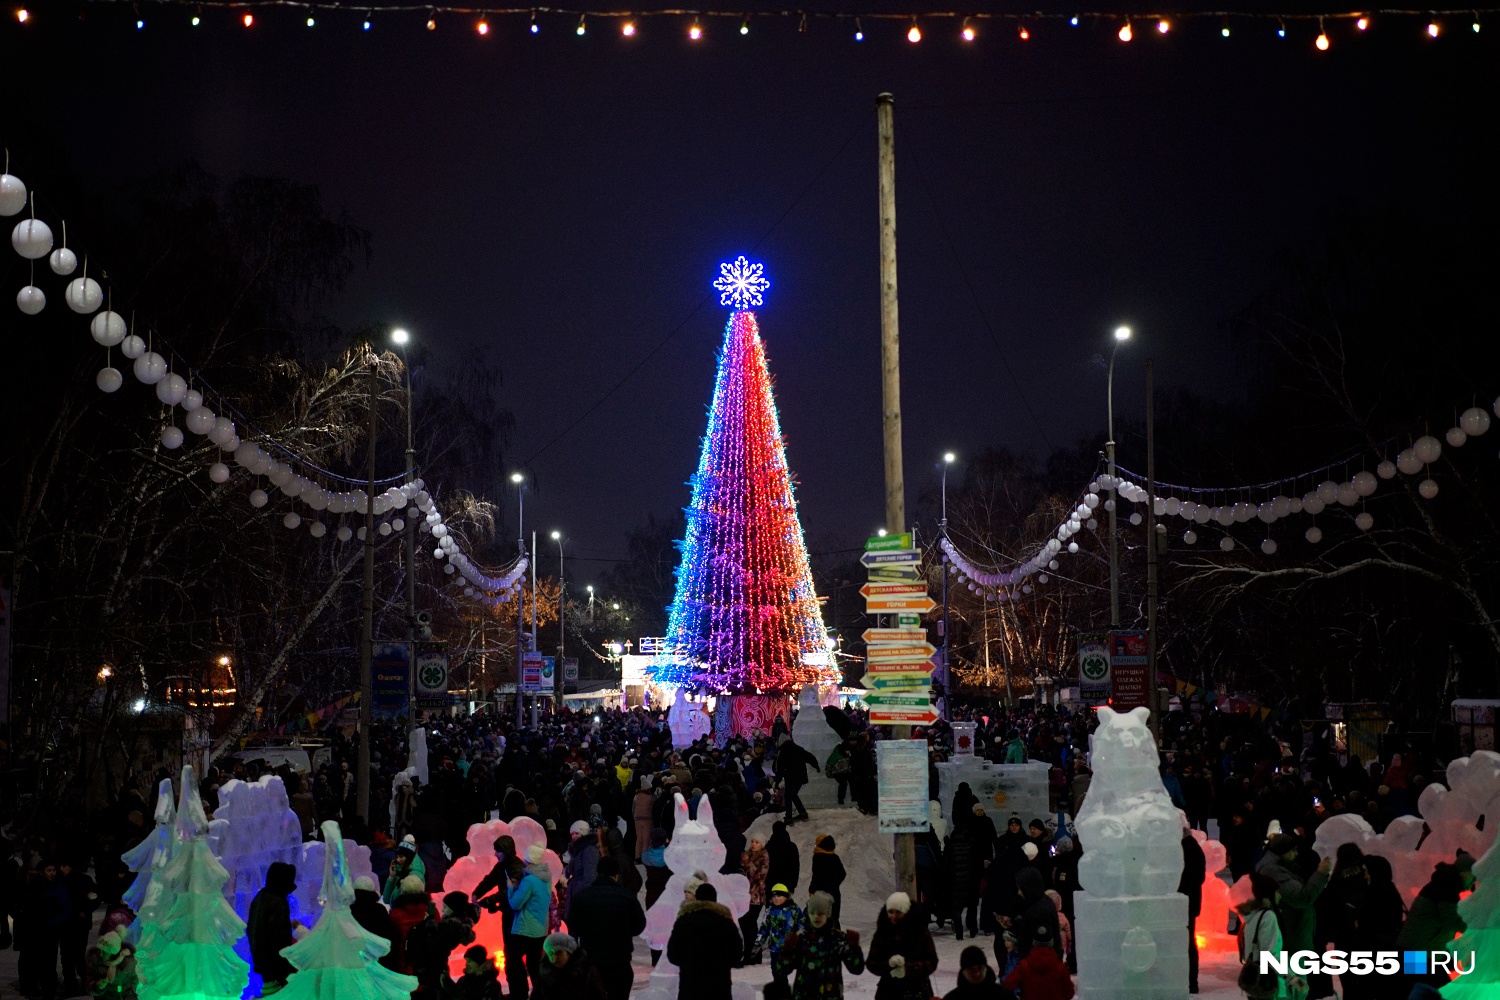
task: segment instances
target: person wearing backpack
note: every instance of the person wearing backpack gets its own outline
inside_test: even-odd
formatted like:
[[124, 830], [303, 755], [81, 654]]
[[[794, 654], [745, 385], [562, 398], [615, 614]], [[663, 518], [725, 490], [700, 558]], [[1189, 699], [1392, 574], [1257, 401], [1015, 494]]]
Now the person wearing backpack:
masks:
[[1284, 946], [1275, 908], [1277, 884], [1270, 876], [1257, 872], [1250, 875], [1252, 898], [1236, 907], [1242, 919], [1238, 950], [1242, 967], [1238, 976], [1237, 984], [1247, 1000], [1301, 1000], [1307, 993], [1307, 980], [1295, 976], [1284, 977], [1271, 968], [1262, 974], [1260, 967], [1260, 953], [1280, 954]]

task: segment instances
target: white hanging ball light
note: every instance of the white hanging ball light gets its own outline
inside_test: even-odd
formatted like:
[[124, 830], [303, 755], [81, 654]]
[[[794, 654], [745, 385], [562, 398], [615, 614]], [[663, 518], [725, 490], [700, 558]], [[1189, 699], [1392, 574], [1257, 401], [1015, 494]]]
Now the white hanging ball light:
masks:
[[1129, 517], [1129, 522], [1133, 525], [1139, 526], [1143, 520], [1142, 515], [1138, 512], [1132, 512]]
[[208, 435], [210, 439], [216, 442], [228, 439], [236, 434], [236, 428], [233, 420], [225, 416], [217, 416], [213, 426]]
[[1378, 487], [1378, 480], [1374, 474], [1363, 469], [1352, 477], [1351, 484], [1358, 497], [1366, 498], [1374, 494]]
[[392, 532], [392, 528], [389, 522], [382, 522], [377, 529], [379, 534], [382, 536], [389, 536]]
[[27, 194], [25, 185], [19, 178], [8, 173], [0, 174], [0, 216], [12, 216], [17, 214], [25, 207], [27, 200]]
[[1165, 535], [1167, 530], [1165, 523], [1158, 522], [1155, 526], [1155, 529], [1158, 534]]
[[180, 404], [182, 410], [186, 413], [190, 413], [202, 407], [203, 403], [203, 395], [196, 390], [189, 389]]
[[91, 278], [81, 277], [73, 279], [65, 288], [65, 301], [72, 311], [85, 315], [94, 313], [103, 302], [103, 292], [98, 282]]
[[1037, 579], [1038, 583], [1044, 585], [1048, 583], [1050, 579], [1048, 575], [1044, 573], [1038, 575]]
[[1025, 584], [1022, 588], [1022, 594], [1031, 594], [1033, 591], [1033, 587], [1029, 584]]
[[295, 529], [301, 524], [301, 516], [297, 513], [293, 511], [289, 511], [283, 517], [282, 522], [285, 527], [289, 529]]
[[309, 533], [312, 537], [319, 538], [323, 537], [326, 533], [327, 529], [325, 524], [320, 521], [314, 521], [309, 527]]
[[1051, 570], [1056, 571], [1059, 567], [1059, 561], [1055, 559], [1048, 560], [1047, 567]]
[[1222, 551], [1227, 552], [1234, 550], [1234, 542], [1232, 538], [1227, 535], [1220, 540], [1220, 547]]
[[1213, 516], [1215, 521], [1221, 525], [1226, 527], [1234, 522], [1234, 513], [1232, 509], [1228, 507], [1221, 507], [1216, 509]]
[[162, 429], [160, 440], [163, 447], [169, 450], [174, 450], [180, 447], [184, 441], [184, 434], [182, 430], [174, 425], [168, 425]]
[[268, 494], [262, 489], [258, 488], [251, 491], [249, 495], [249, 501], [253, 508], [262, 508], [267, 504], [269, 499]]
[[1373, 516], [1368, 512], [1361, 511], [1355, 518], [1355, 525], [1362, 531], [1369, 531], [1373, 526]]
[[125, 337], [120, 343], [121, 353], [127, 358], [133, 360], [142, 357], [147, 351], [146, 342], [138, 336], [132, 334]]
[[356, 532], [356, 537], [362, 542], [366, 540], [367, 534], [367, 528], [361, 525]]
[[1102, 505], [1107, 512], [1113, 512], [1116, 508], [1116, 504], [1115, 499], [1111, 498], [1105, 500]]
[[1099, 523], [1097, 519], [1090, 517], [1086, 523], [1086, 527], [1090, 530], [1097, 530]]
[[1340, 505], [1347, 506], [1354, 506], [1358, 501], [1360, 496], [1356, 490], [1352, 482], [1340, 484], [1337, 488], [1337, 500]]
[[1165, 500], [1163, 509], [1166, 514], [1174, 516], [1180, 514], [1184, 505], [1183, 501], [1175, 497], [1170, 497]]
[[446, 525], [438, 524], [432, 528], [432, 533], [435, 537], [442, 538], [447, 536], [449, 530]]
[[136, 378], [144, 384], [153, 385], [165, 378], [165, 360], [159, 355], [154, 352], [148, 352], [135, 359], [132, 367]]
[[1198, 524], [1207, 524], [1213, 517], [1213, 512], [1209, 506], [1201, 504], [1196, 506], [1193, 515], [1193, 521]]
[[1276, 495], [1271, 502], [1272, 510], [1276, 518], [1284, 517], [1291, 513], [1291, 499], [1283, 495]]
[[1067, 547], [1068, 553], [1076, 553], [1080, 550], [1077, 542], [1069, 542]]
[[1397, 468], [1395, 464], [1389, 460], [1384, 460], [1377, 466], [1376, 473], [1380, 479], [1388, 480], [1393, 479], [1397, 472]]
[[14, 249], [21, 257], [31, 260], [37, 260], [47, 256], [53, 247], [53, 235], [49, 226], [44, 222], [34, 219], [27, 219], [20, 222], [13, 228], [11, 240]]
[[397, 517], [391, 523], [392, 530], [398, 533], [404, 531], [406, 527], [406, 523], [404, 519]]
[[322, 511], [327, 509], [331, 501], [331, 494], [314, 484], [311, 489], [303, 491], [301, 498], [310, 508], [316, 511]]
[[471, 586], [466, 586], [464, 589], [465, 596], [469, 597], [473, 597], [475, 592], [474, 588]]
[[46, 306], [46, 296], [42, 289], [36, 286], [28, 284], [22, 287], [17, 294], [16, 300], [18, 309], [25, 315], [38, 315]]
[[119, 370], [113, 367], [105, 367], [99, 371], [96, 377], [96, 386], [105, 393], [112, 393], [118, 390], [123, 385], [123, 375]]
[[1316, 491], [1319, 499], [1326, 505], [1336, 502], [1338, 494], [1338, 484], [1330, 480], [1325, 480], [1319, 484]]
[[1318, 526], [1314, 525], [1308, 528], [1305, 533], [1305, 538], [1309, 543], [1314, 544], [1320, 543], [1323, 537], [1323, 532]]
[[1277, 544], [1274, 539], [1266, 538], [1261, 543], [1260, 547], [1262, 552], [1266, 555], [1273, 555], [1277, 549]]
[[1456, 426], [1449, 429], [1445, 434], [1445, 439], [1450, 447], [1456, 448], [1461, 447], [1466, 443], [1468, 435], [1461, 427]]
[[222, 462], [214, 462], [209, 469], [209, 477], [214, 483], [221, 484], [225, 483], [230, 477], [230, 471], [227, 465]]
[[215, 421], [215, 414], [211, 409], [205, 406], [201, 406], [188, 412], [183, 420], [187, 430], [197, 435], [206, 435], [213, 429]]
[[1489, 414], [1479, 407], [1471, 407], [1461, 414], [1459, 420], [1459, 427], [1469, 436], [1478, 436], [1484, 434], [1489, 429], [1491, 421]]
[[1429, 435], [1423, 435], [1413, 442], [1412, 451], [1420, 462], [1427, 464], [1437, 461], [1441, 453], [1441, 444], [1436, 437]]
[[1303, 512], [1304, 504], [1302, 497], [1291, 497], [1288, 501], [1289, 511], [1294, 514]]
[[1408, 448], [1398, 453], [1396, 464], [1399, 471], [1407, 475], [1414, 475], [1421, 471], [1423, 463], [1421, 458], [1416, 455], [1414, 448]]
[[49, 260], [50, 267], [54, 273], [63, 276], [73, 273], [77, 266], [77, 257], [75, 253], [66, 247], [61, 247], [54, 250], [51, 254]]
[[1240, 523], [1244, 523], [1256, 516], [1257, 512], [1256, 506], [1247, 502], [1243, 502], [1235, 505], [1235, 520]]
[[1256, 509], [1256, 517], [1264, 523], [1269, 524], [1274, 522], [1277, 518], [1274, 508], [1274, 502], [1268, 501], [1258, 505]]
[[1421, 496], [1426, 499], [1432, 499], [1438, 494], [1439, 490], [1438, 484], [1433, 479], [1429, 478], [1424, 480], [1418, 485], [1418, 490]]
[[1092, 510], [1098, 506], [1101, 501], [1099, 496], [1093, 490], [1086, 494], [1083, 500], [1084, 506]]
[[1168, 513], [1166, 499], [1161, 497], [1155, 497], [1152, 505], [1154, 514], [1159, 517]]
[[1303, 508], [1304, 512], [1315, 516], [1320, 513], [1325, 509], [1325, 503], [1315, 491], [1308, 493], [1303, 499]]
[[443, 568], [443, 572], [450, 575], [455, 572], [455, 566], [450, 562], [445, 564]]
[[1188, 529], [1183, 534], [1182, 538], [1184, 542], [1189, 545], [1195, 544], [1198, 536], [1192, 529]]
[[348, 542], [352, 537], [352, 530], [347, 526], [340, 526], [337, 530], [336, 535], [337, 539], [342, 542]]
[[183, 400], [188, 391], [186, 381], [179, 375], [175, 373], [170, 373], [157, 382], [155, 390], [158, 400], [167, 405], [175, 405]]

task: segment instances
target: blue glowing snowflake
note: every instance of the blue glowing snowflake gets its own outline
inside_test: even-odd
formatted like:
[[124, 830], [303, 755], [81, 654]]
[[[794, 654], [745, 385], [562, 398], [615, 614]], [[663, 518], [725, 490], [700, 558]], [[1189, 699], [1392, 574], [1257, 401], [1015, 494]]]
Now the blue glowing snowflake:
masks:
[[740, 256], [733, 263], [720, 263], [721, 276], [712, 285], [721, 292], [721, 305], [730, 306], [737, 310], [743, 310], [753, 306], [758, 307], [763, 304], [763, 293], [771, 284], [763, 275], [763, 265], [759, 263], [751, 264], [745, 256]]

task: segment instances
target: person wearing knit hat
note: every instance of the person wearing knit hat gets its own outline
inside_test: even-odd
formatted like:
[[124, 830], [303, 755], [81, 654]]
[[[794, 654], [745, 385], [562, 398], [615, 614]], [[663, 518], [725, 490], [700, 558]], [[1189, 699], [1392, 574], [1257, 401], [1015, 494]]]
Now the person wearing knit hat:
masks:
[[1269, 839], [1266, 853], [1256, 865], [1256, 871], [1274, 880], [1277, 886], [1276, 914], [1282, 934], [1285, 950], [1289, 953], [1314, 949], [1315, 919], [1315, 903], [1329, 882], [1333, 859], [1325, 857], [1310, 875], [1304, 874], [1305, 869], [1297, 863], [1298, 843], [1295, 837], [1279, 832]]
[[1029, 947], [1014, 968], [1004, 979], [1002, 985], [1024, 997], [1061, 998], [1074, 996], [1074, 989], [1070, 976], [1058, 953], [1056, 939], [1048, 927], [1036, 925], [1029, 937]]
[[678, 1000], [729, 1000], [732, 988], [730, 971], [741, 964], [743, 949], [739, 930], [729, 908], [718, 900], [712, 884], [704, 880], [696, 889], [695, 898], [684, 903], [679, 911], [667, 943], [666, 958], [679, 969]]
[[634, 981], [631, 961], [634, 948], [634, 938], [645, 931], [646, 917], [635, 892], [623, 884], [618, 859], [607, 856], [600, 859], [594, 884], [581, 890], [570, 902], [568, 928], [576, 935], [594, 963], [610, 1000], [625, 1000]]
[[1028, 862], [1033, 862], [1037, 859], [1039, 852], [1036, 844], [1032, 842], [1028, 841], [1021, 846], [1022, 852]]
[[876, 992], [877, 1000], [916, 1000], [933, 996], [930, 977], [937, 967], [938, 958], [925, 916], [913, 912], [912, 899], [904, 892], [898, 891], [889, 896], [879, 916], [866, 961], [867, 969], [881, 980]]
[[121, 935], [115, 931], [110, 931], [100, 936], [85, 958], [84, 974], [86, 987], [93, 996], [111, 998], [130, 998], [136, 995], [137, 982], [134, 949], [122, 941]]
[[1013, 1000], [1014, 995], [999, 985], [995, 972], [990, 966], [983, 950], [975, 946], [968, 946], [961, 953], [959, 963], [960, 968], [957, 978], [956, 988], [945, 995], [943, 1000]]
[[794, 996], [801, 998], [824, 997], [839, 997], [843, 995], [843, 969], [857, 975], [864, 970], [864, 958], [859, 946], [859, 936], [855, 930], [842, 931], [834, 920], [834, 900], [825, 892], [815, 892], [810, 895], [806, 910], [808, 923], [788, 938], [780, 959], [785, 968], [796, 973]]
[[426, 866], [417, 852], [417, 845], [413, 836], [408, 833], [397, 846], [395, 860], [392, 864], [382, 892], [382, 901], [391, 906], [400, 893], [402, 880], [409, 876], [417, 876], [422, 880], [424, 889], [426, 885]]
[[825, 833], [816, 838], [809, 887], [810, 894], [822, 892], [830, 896], [833, 903], [832, 919], [835, 925], [839, 925], [841, 910], [841, 887], [846, 877], [846, 871], [841, 859], [836, 852], [836, 843], [833, 836]]
[[[350, 904], [350, 913], [356, 922], [367, 931], [380, 937], [393, 946], [397, 932], [389, 911], [380, 901], [376, 880], [371, 875], [360, 875], [353, 881], [354, 898]], [[381, 958], [380, 963], [387, 968], [396, 971], [396, 962], [389, 949], [386, 955]]]
[[601, 855], [598, 844], [598, 837], [586, 821], [576, 821], [569, 827], [570, 839], [564, 874], [570, 889], [570, 897], [593, 884], [597, 876], [597, 865]]
[[543, 957], [536, 982], [536, 994], [548, 998], [577, 998], [581, 1000], [604, 1000], [607, 994], [598, 970], [574, 937], [564, 932], [554, 932], [545, 938], [542, 949]]

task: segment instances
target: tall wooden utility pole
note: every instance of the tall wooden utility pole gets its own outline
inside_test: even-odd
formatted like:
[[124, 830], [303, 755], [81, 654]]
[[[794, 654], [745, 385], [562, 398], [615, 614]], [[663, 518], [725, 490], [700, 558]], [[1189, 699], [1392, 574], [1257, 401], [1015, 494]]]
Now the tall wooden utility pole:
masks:
[[[886, 530], [893, 535], [906, 531], [902, 452], [896, 240], [894, 129], [893, 122], [894, 97], [889, 92], [877, 96], [878, 156], [880, 229], [882, 404], [883, 449], [884, 453]], [[895, 861], [900, 889], [916, 899], [915, 835], [895, 834]], [[898, 738], [911, 738], [910, 726], [893, 727]]]
[[1165, 706], [1158, 692], [1157, 665], [1158, 540], [1156, 514], [1156, 497], [1154, 433], [1154, 369], [1152, 360], [1148, 359], [1145, 365], [1147, 475], [1147, 618], [1148, 646], [1147, 661], [1149, 700], [1151, 707], [1151, 726], [1160, 741], [1160, 725]]
[[368, 381], [367, 494], [366, 498], [364, 538], [364, 572], [362, 594], [362, 630], [360, 676], [360, 720], [359, 749], [356, 767], [356, 814], [367, 823], [370, 819], [371, 756], [373, 737], [373, 603], [375, 552], [374, 516], [378, 382], [379, 358], [372, 345]]

